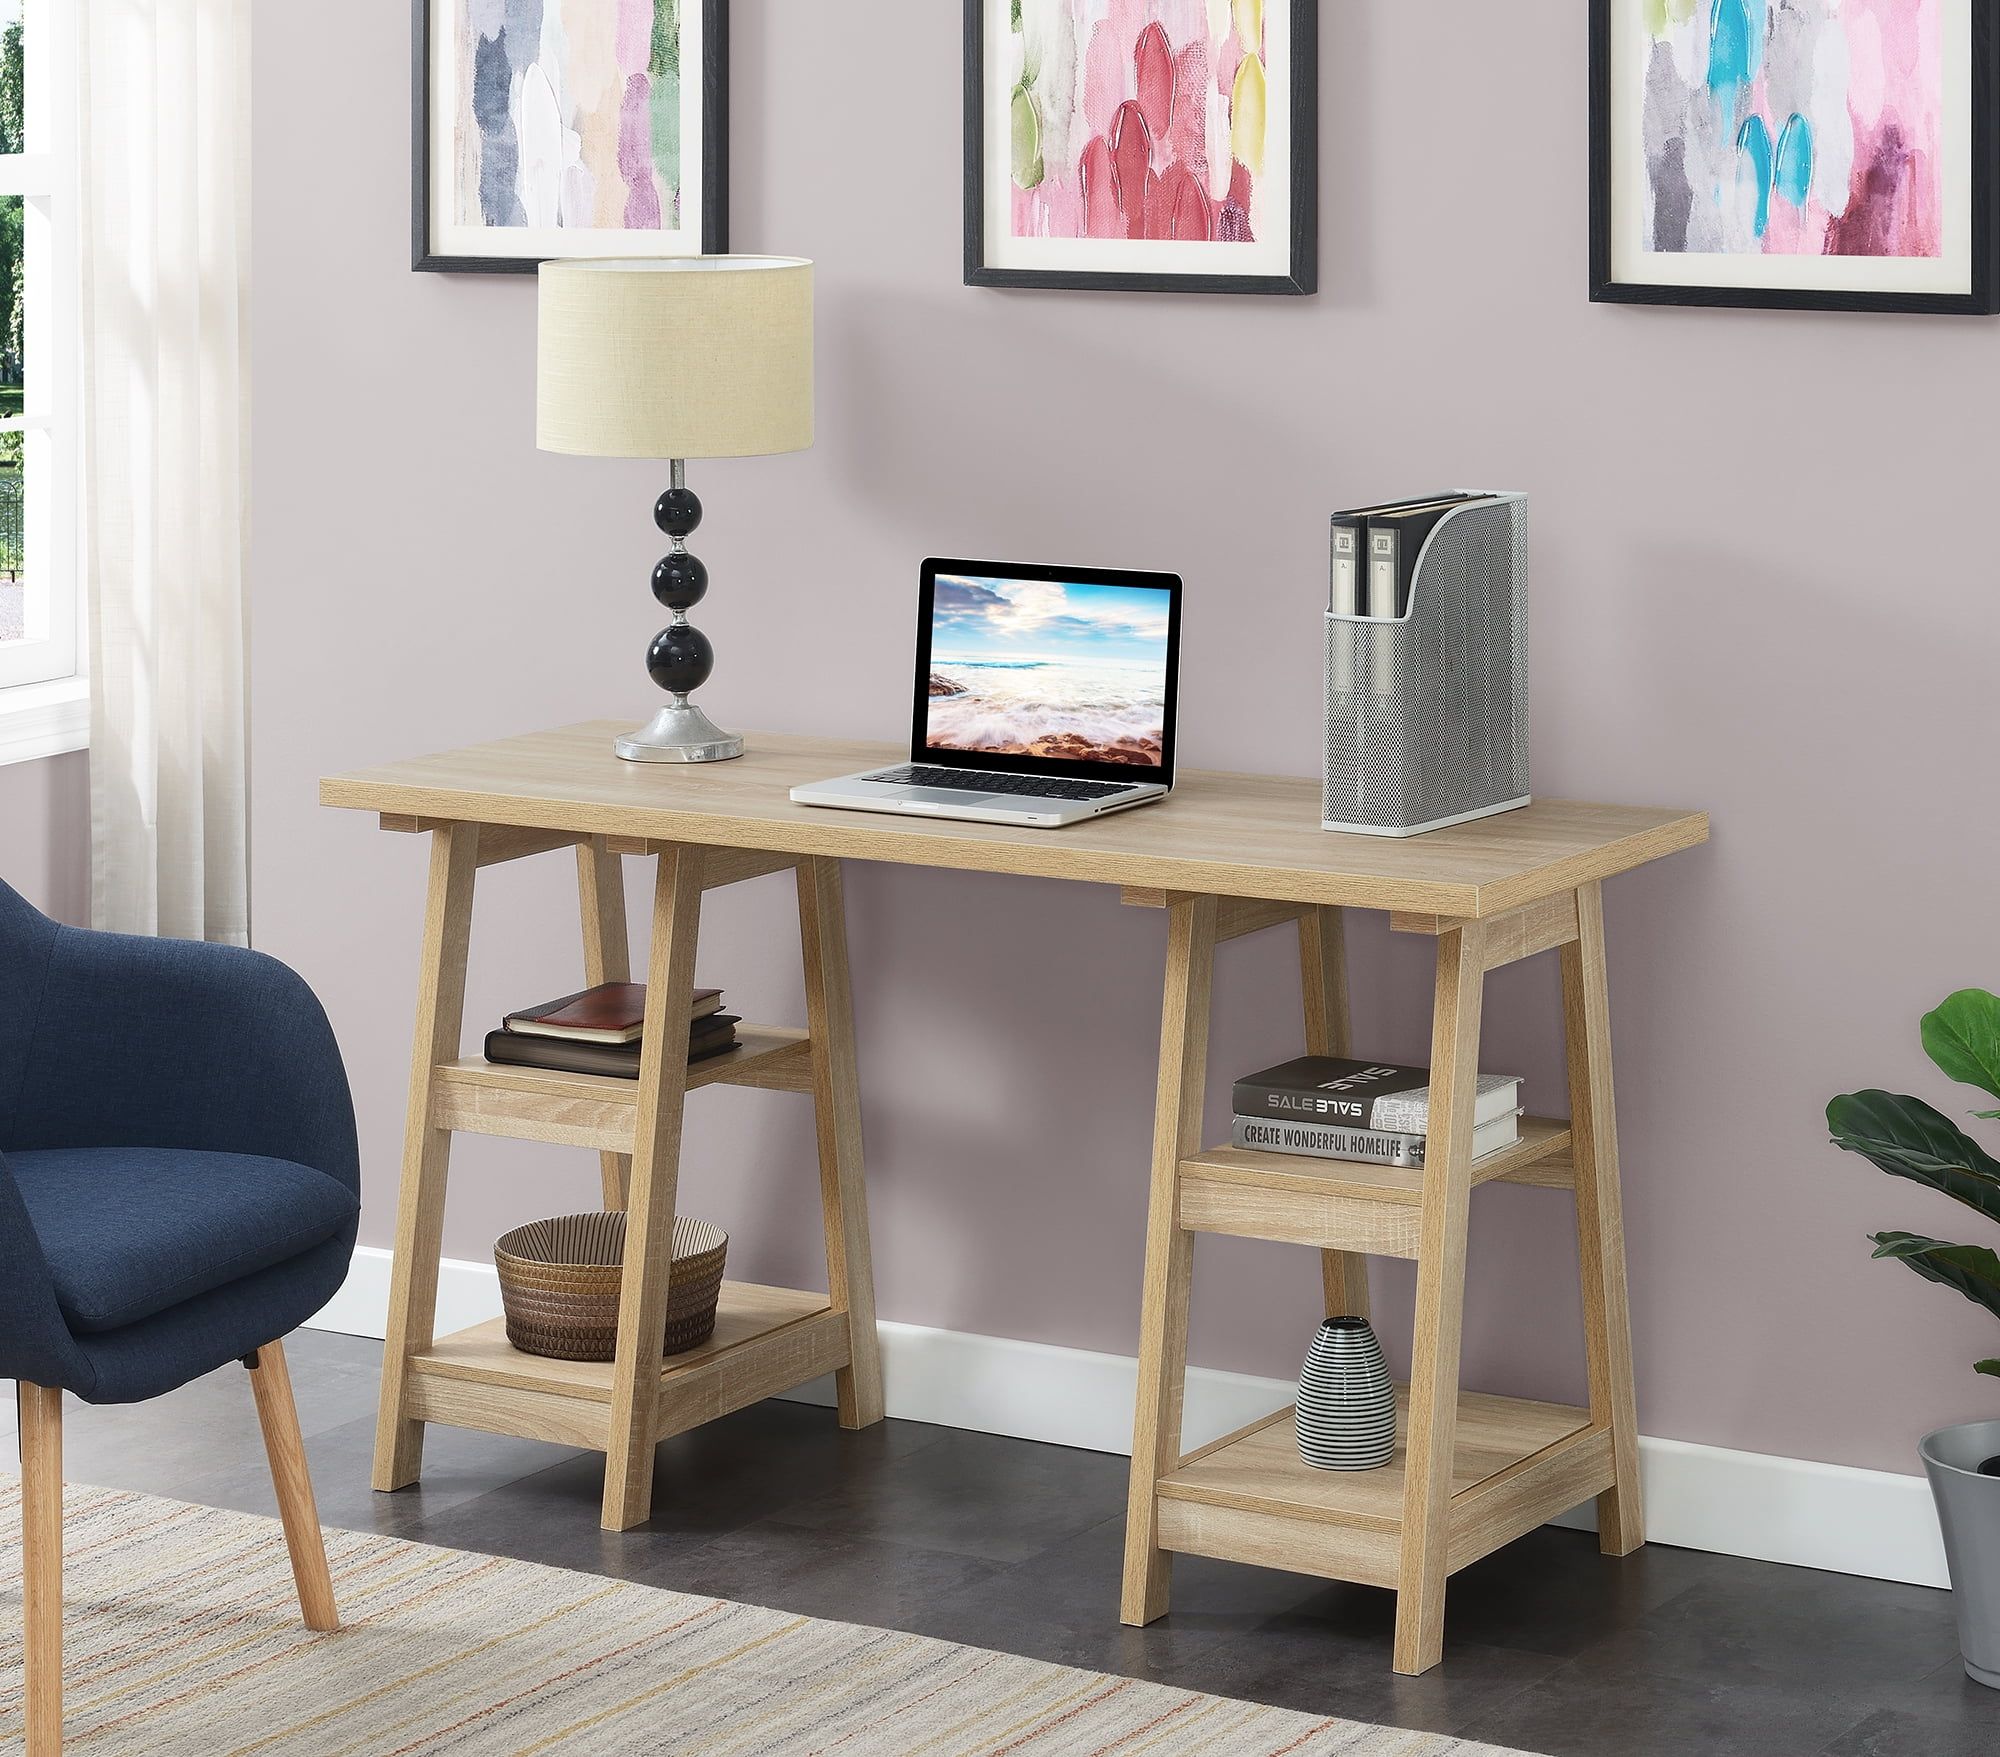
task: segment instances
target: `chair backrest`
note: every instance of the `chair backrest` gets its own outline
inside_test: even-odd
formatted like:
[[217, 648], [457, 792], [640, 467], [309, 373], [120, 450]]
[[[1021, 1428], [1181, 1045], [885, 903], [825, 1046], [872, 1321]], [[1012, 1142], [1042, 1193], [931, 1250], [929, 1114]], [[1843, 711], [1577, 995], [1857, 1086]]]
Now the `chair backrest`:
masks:
[[[4, 1158], [0, 1154], [0, 1377], [15, 1376], [78, 1390], [92, 1382], [61, 1319], [47, 1267]], [[4, 1146], [20, 1107], [27, 1062], [59, 927], [0, 881], [0, 1146]]]
[[42, 914], [6, 884], [0, 880], [0, 1144], [5, 1144], [7, 1116], [18, 1102], [51, 953], [59, 925]]

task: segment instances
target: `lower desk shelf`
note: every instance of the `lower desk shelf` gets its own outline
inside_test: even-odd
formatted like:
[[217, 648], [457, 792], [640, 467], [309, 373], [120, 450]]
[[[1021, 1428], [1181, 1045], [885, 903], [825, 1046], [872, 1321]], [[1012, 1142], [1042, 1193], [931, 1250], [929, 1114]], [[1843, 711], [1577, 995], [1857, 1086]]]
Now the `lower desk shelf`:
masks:
[[[1298, 1455], [1291, 1407], [1190, 1455], [1155, 1485], [1161, 1548], [1391, 1588], [1399, 1583], [1407, 1430], [1407, 1387], [1398, 1387], [1398, 1445], [1388, 1466], [1363, 1472], [1322, 1471], [1307, 1465]], [[1458, 1401], [1447, 1567], [1458, 1569], [1613, 1485], [1610, 1430], [1593, 1426], [1584, 1409], [1462, 1392]]]
[[[415, 1419], [602, 1450], [609, 1445], [614, 1364], [560, 1361], [523, 1353], [507, 1342], [504, 1321], [496, 1319], [439, 1340], [409, 1360], [410, 1414]], [[714, 1335], [700, 1347], [661, 1360], [655, 1437], [669, 1437], [850, 1364], [845, 1314], [832, 1308], [825, 1294], [724, 1281]]]

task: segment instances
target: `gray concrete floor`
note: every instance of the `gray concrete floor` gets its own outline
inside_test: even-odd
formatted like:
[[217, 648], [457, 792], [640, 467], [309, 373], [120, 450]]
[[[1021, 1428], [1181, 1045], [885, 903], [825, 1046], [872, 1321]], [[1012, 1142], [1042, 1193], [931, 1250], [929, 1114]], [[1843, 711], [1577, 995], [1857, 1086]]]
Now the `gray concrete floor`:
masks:
[[[1544, 1528], [1453, 1578], [1444, 1665], [1418, 1680], [1390, 1672], [1393, 1598], [1386, 1592], [1192, 1558], [1177, 1561], [1172, 1614], [1144, 1631], [1117, 1622], [1126, 1462], [1116, 1457], [901, 1422], [843, 1434], [827, 1410], [772, 1401], [661, 1446], [653, 1521], [624, 1535], [598, 1529], [601, 1460], [553, 1446], [433, 1428], [421, 1485], [388, 1497], [367, 1488], [380, 1344], [306, 1331], [287, 1344], [325, 1523], [926, 1635], [1308, 1711], [1463, 1736], [1558, 1757], [1985, 1757], [2000, 1751], [2000, 1696], [1963, 1678], [1945, 1593], [1654, 1546], [1620, 1562], [1602, 1558], [1588, 1535]], [[261, 1514], [275, 1511], [247, 1385], [234, 1367], [149, 1406], [100, 1409], [68, 1406], [67, 1477]]]

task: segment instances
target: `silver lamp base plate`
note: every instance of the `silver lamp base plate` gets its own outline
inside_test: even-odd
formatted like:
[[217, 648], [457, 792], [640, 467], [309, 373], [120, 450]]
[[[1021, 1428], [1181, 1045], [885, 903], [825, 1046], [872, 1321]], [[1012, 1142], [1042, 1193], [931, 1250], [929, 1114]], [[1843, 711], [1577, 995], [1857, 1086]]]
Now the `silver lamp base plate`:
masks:
[[617, 756], [628, 761], [694, 763], [727, 760], [743, 755], [744, 739], [720, 730], [699, 708], [682, 699], [665, 706], [640, 731], [617, 738], [614, 746]]

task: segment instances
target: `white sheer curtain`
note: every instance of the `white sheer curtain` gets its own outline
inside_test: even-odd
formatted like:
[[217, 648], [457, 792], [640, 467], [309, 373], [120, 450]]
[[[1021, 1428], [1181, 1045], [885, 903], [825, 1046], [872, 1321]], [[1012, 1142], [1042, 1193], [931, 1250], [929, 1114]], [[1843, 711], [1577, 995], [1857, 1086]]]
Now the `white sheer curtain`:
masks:
[[248, 935], [246, 625], [250, 0], [80, 0], [80, 228], [83, 544], [91, 609], [93, 924], [112, 930], [246, 943]]

